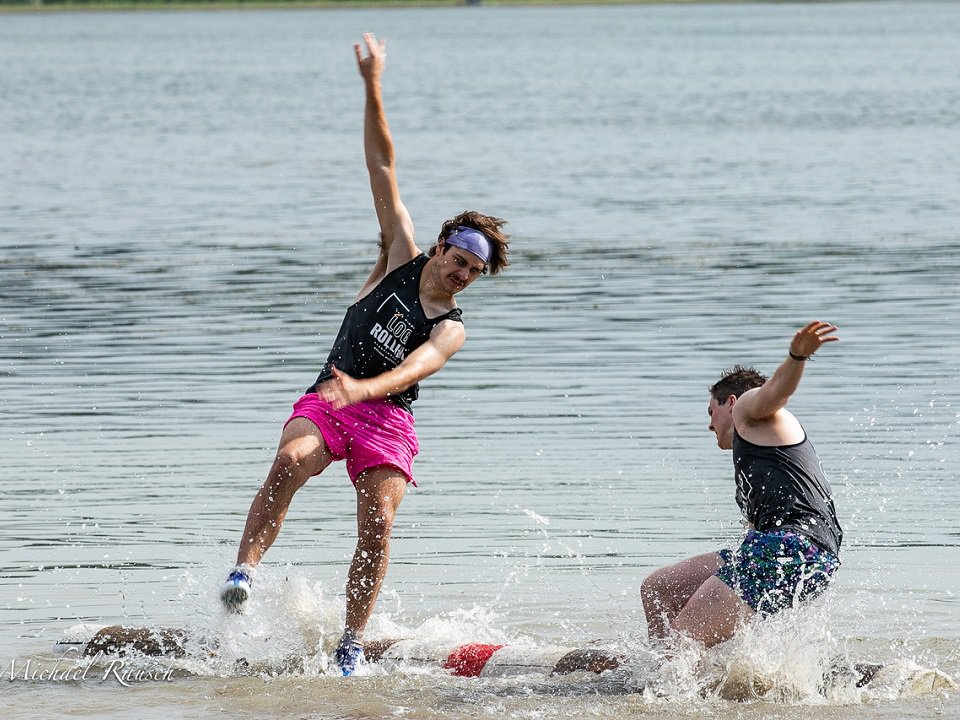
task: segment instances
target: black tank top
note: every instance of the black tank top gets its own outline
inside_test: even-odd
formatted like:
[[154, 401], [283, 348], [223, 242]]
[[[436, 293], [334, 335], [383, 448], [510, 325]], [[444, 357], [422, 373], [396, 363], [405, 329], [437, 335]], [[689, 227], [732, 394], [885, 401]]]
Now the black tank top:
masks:
[[747, 520], [760, 532], [791, 530], [805, 536], [821, 548], [838, 555], [842, 539], [842, 530], [837, 520], [830, 487], [812, 443], [806, 437], [798, 444], [772, 447], [756, 445], [742, 438], [734, 431], [733, 458], [736, 480], [736, 501]]
[[[332, 348], [317, 380], [306, 392], [314, 392], [319, 384], [332, 377], [331, 365], [358, 379], [371, 378], [395, 368], [414, 350], [429, 339], [430, 334], [437, 324], [446, 319], [462, 322], [462, 312], [458, 307], [436, 318], [427, 318], [419, 298], [420, 277], [429, 257], [421, 253], [409, 262], [391, 272], [367, 295], [348, 308]], [[389, 396], [388, 400], [409, 412], [419, 393], [419, 384], [415, 384], [401, 393]]]

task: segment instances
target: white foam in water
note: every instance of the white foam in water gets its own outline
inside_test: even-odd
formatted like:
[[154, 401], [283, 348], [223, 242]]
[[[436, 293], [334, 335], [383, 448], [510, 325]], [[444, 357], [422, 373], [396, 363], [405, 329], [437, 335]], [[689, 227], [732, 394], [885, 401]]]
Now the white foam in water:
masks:
[[[627, 661], [620, 671], [599, 676], [583, 672], [576, 678], [549, 677], [554, 666], [571, 647], [541, 644], [529, 637], [510, 637], [503, 631], [504, 619], [488, 607], [476, 606], [431, 616], [413, 625], [388, 612], [376, 612], [367, 631], [367, 639], [404, 639], [385, 653], [382, 663], [368, 665], [359, 675], [444, 675], [443, 659], [460, 646], [474, 642], [507, 646], [494, 654], [476, 682], [482, 683], [494, 678], [534, 690], [549, 686], [568, 687], [573, 683], [585, 690], [641, 693], [647, 702], [700, 700], [705, 697], [737, 702], [760, 700], [781, 705], [853, 705], [915, 697], [957, 689], [957, 684], [946, 674], [910, 659], [859, 657], [834, 635], [830, 603], [826, 599], [745, 626], [732, 641], [706, 651], [696, 643], [680, 641], [661, 648], [649, 645], [642, 630], [618, 640]], [[330, 659], [343, 627], [343, 595], [307, 578], [293, 568], [260, 567], [254, 591], [243, 615], [224, 613], [209, 577], [184, 573], [181, 577], [182, 627], [188, 635], [185, 658], [161, 660], [179, 672], [202, 676], [285, 675], [313, 677], [338, 674]], [[82, 623], [67, 629], [57, 648], [82, 648], [102, 626]], [[881, 662], [884, 666], [868, 686], [857, 688], [856, 662]], [[126, 655], [129, 666], [157, 667], [159, 658]], [[88, 658], [76, 662], [99, 662]]]
[[748, 624], [734, 640], [717, 650], [717, 659], [722, 665], [717, 692], [720, 696], [738, 699], [742, 693], [780, 702], [794, 703], [821, 702], [825, 700], [824, 675], [829, 672], [833, 658], [841, 655], [841, 649], [829, 629], [832, 625], [828, 606], [823, 603], [813, 603], [798, 610], [785, 611], [763, 621]]
[[[267, 675], [300, 674], [311, 676], [338, 673], [331, 666], [332, 654], [343, 630], [344, 606], [341, 587], [334, 590], [306, 578], [295, 568], [263, 565], [258, 568], [253, 591], [242, 614], [234, 615], [223, 611], [210, 578], [186, 573], [181, 577], [181, 601], [186, 605], [184, 615], [190, 619], [184, 626], [193, 642], [187, 644], [188, 656], [177, 663], [183, 670], [203, 675], [225, 675], [258, 673]], [[400, 622], [388, 612], [375, 612], [365, 634], [367, 640], [383, 638], [408, 639], [401, 654], [387, 652], [386, 658], [394, 661], [393, 665], [371, 666], [359, 674], [379, 674], [402, 663], [404, 656], [434, 658], [446, 647], [451, 651], [460, 645], [472, 642], [516, 644], [522, 640], [508, 638], [500, 628], [503, 620], [491, 609], [476, 606], [430, 617], [413, 627]]]
[[[412, 637], [425, 643], [452, 643], [456, 645], [472, 642], [478, 642], [496, 644], [507, 644], [511, 641], [498, 625], [502, 624], [502, 620], [496, 612], [488, 608], [475, 605], [470, 608], [457, 609], [449, 613], [430, 617], [414, 628], [400, 629], [403, 637]], [[518, 640], [513, 639], [514, 644]]]
[[230, 675], [237, 673], [260, 673], [271, 675], [295, 672], [311, 675], [323, 674], [329, 670], [329, 657], [342, 631], [343, 623], [342, 601], [318, 582], [311, 582], [290, 568], [265, 565], [258, 567], [254, 588], [242, 614], [224, 612], [216, 592], [218, 587], [206, 577], [185, 573], [181, 578], [181, 599], [185, 606], [185, 617], [189, 618], [184, 627], [195, 642], [188, 642], [184, 667], [198, 674]]
[[[637, 658], [628, 665], [632, 674], [626, 685], [631, 692], [643, 692], [648, 698], [673, 699], [712, 697], [739, 702], [761, 700], [779, 705], [853, 705], [879, 701], [891, 701], [956, 689], [958, 684], [947, 674], [905, 659], [859, 656], [831, 631], [833, 624], [829, 603], [819, 600], [800, 609], [782, 612], [761, 622], [748, 623], [731, 641], [707, 650], [699, 644], [681, 639], [656, 647], [650, 647], [645, 640], [625, 641], [629, 656]], [[882, 668], [867, 685], [856, 687], [862, 674], [856, 669], [859, 664], [883, 664]]]
[[864, 694], [871, 700], [885, 700], [889, 701], [923, 696], [958, 689], [958, 684], [953, 678], [940, 670], [924, 667], [912, 660], [900, 659], [887, 664], [879, 671]]
[[63, 635], [57, 642], [55, 648], [58, 652], [67, 652], [73, 649], [78, 649], [82, 650], [96, 634], [105, 626], [101, 624], [79, 623], [64, 630]]

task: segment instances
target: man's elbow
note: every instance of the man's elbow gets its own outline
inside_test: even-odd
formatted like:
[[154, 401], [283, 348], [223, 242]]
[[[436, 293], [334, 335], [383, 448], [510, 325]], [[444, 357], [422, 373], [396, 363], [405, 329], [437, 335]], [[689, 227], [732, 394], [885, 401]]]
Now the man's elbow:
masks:
[[376, 177], [391, 178], [395, 170], [395, 158], [392, 145], [367, 154], [366, 161], [366, 165], [371, 177]]

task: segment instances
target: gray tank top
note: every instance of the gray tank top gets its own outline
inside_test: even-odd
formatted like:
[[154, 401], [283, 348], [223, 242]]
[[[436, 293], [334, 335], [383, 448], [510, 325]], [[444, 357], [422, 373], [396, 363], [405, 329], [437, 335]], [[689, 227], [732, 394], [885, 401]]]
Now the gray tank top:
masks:
[[822, 469], [818, 455], [808, 437], [796, 445], [774, 446], [758, 446], [744, 439], [734, 430], [733, 459], [736, 481], [736, 500], [744, 516], [760, 532], [791, 530], [805, 536], [820, 548], [838, 555], [842, 539], [842, 530], [837, 520], [830, 486]]

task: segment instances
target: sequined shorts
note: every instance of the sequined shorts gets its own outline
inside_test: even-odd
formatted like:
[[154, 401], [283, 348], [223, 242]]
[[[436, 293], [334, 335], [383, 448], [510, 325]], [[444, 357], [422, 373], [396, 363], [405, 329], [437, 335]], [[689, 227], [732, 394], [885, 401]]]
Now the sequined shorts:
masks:
[[724, 549], [719, 553], [723, 563], [715, 575], [733, 589], [755, 612], [771, 614], [817, 596], [826, 589], [841, 563], [835, 554], [820, 548], [804, 536], [789, 530], [769, 532], [750, 530], [742, 544], [735, 550]]

